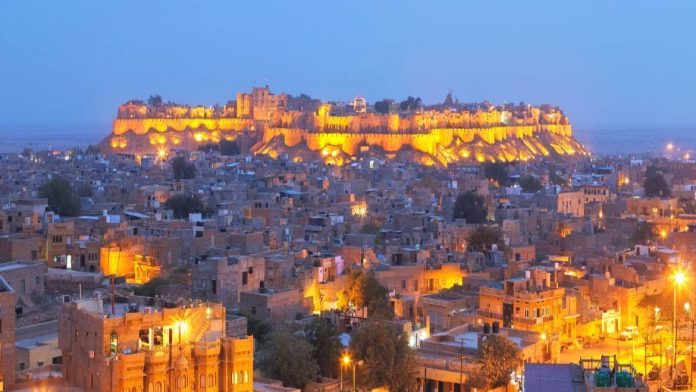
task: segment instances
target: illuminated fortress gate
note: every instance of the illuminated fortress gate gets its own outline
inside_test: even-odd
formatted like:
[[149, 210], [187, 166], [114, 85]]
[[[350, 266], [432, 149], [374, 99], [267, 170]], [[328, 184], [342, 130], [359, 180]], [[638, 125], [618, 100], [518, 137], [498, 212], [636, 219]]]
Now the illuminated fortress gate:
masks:
[[415, 161], [428, 165], [445, 165], [462, 162], [526, 161], [538, 157], [586, 154], [584, 147], [574, 139], [568, 119], [558, 107], [548, 105], [534, 106], [524, 104], [495, 106], [488, 103], [472, 104], [453, 103], [450, 96], [442, 105], [418, 106], [380, 102], [379, 112], [363, 98], [358, 97], [350, 103], [327, 103], [305, 96], [275, 95], [264, 87], [253, 89], [252, 93], [240, 93], [224, 106], [192, 107], [163, 102], [158, 97], [147, 102], [132, 101], [120, 106], [111, 134], [101, 144], [106, 150], [140, 154], [157, 154], [164, 156], [173, 148], [193, 149], [205, 144], [237, 140], [243, 150], [272, 157], [286, 156], [296, 162], [321, 160], [328, 164], [341, 165], [361, 157]]
[[139, 392], [154, 392], [253, 391], [253, 337], [235, 338], [225, 336], [225, 308], [218, 304], [196, 304], [189, 306], [159, 309], [119, 304], [112, 314], [111, 305], [105, 308], [101, 299], [65, 303], [59, 324], [59, 346], [62, 351], [64, 375], [69, 383], [86, 391]]

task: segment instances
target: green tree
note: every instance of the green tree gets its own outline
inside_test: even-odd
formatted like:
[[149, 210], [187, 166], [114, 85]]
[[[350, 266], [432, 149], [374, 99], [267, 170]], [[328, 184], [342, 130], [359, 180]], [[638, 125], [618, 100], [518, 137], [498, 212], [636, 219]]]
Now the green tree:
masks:
[[204, 214], [208, 212], [198, 196], [194, 194], [189, 195], [181, 194], [176, 194], [168, 199], [165, 203], [165, 207], [173, 211], [174, 217], [176, 219], [181, 219], [188, 218], [189, 214], [194, 213], [202, 213]]
[[649, 222], [645, 221], [641, 221], [636, 228], [631, 237], [630, 240], [633, 246], [640, 244], [645, 244], [651, 241], [654, 241], [656, 237], [655, 228], [653, 224]]
[[140, 296], [150, 297], [154, 297], [158, 295], [164, 295], [167, 288], [171, 283], [168, 279], [160, 277], [156, 277], [144, 284], [134, 288], [134, 294]]
[[493, 244], [496, 244], [499, 251], [504, 251], [506, 248], [502, 233], [497, 226], [479, 226], [471, 232], [467, 241], [469, 251], [481, 252], [488, 254], [491, 252]]
[[315, 317], [309, 325], [305, 327], [305, 336], [313, 348], [313, 356], [319, 366], [321, 376], [335, 378], [338, 376], [337, 371], [337, 366], [342, 346], [338, 336], [338, 331], [335, 325], [325, 318], [319, 317]]
[[542, 189], [542, 185], [540, 181], [537, 177], [529, 175], [525, 175], [520, 178], [520, 186], [523, 192], [528, 193], [537, 193]]
[[669, 185], [665, 179], [660, 171], [653, 167], [649, 167], [646, 173], [643, 186], [644, 186], [644, 192], [646, 197], [671, 197], [671, 189]]
[[271, 377], [282, 381], [284, 386], [303, 389], [307, 383], [315, 378], [317, 374], [318, 367], [313, 357], [313, 352], [312, 347], [307, 340], [285, 331], [279, 331], [271, 333], [266, 344], [260, 353], [260, 365], [265, 374]]
[[379, 319], [393, 319], [394, 311], [388, 299], [388, 290], [379, 283], [372, 272], [364, 272], [359, 270], [355, 270], [350, 274], [347, 288], [338, 293], [338, 308], [343, 311], [347, 311], [367, 308], [368, 317]]
[[489, 382], [491, 388], [496, 388], [508, 385], [510, 380], [510, 374], [520, 366], [522, 359], [521, 351], [517, 345], [505, 336], [497, 335], [488, 335], [488, 337], [479, 344], [479, 355], [482, 361], [481, 370]]
[[489, 163], [484, 164], [484, 174], [486, 178], [497, 183], [497, 185], [501, 187], [508, 186], [510, 181], [507, 165], [503, 163], [499, 162]]
[[247, 322], [247, 334], [253, 336], [256, 341], [261, 345], [265, 344], [272, 330], [271, 326], [267, 323], [260, 319], [255, 316], [245, 312], [239, 312], [239, 315], [246, 318]]
[[471, 191], [467, 191], [459, 195], [456, 200], [453, 209], [453, 219], [465, 219], [467, 223], [476, 224], [480, 224], [486, 222], [487, 212], [484, 198]]
[[39, 196], [48, 199], [48, 205], [51, 210], [62, 216], [77, 216], [80, 212], [80, 200], [79, 196], [69, 181], [62, 177], [54, 177], [43, 184], [39, 189]]
[[196, 168], [194, 164], [187, 161], [185, 157], [181, 156], [175, 158], [172, 162], [172, 167], [175, 180], [188, 179], [192, 179], [196, 177]]
[[359, 374], [358, 381], [363, 388], [371, 388], [386, 387], [389, 391], [414, 392], [418, 390], [417, 377], [417, 367], [414, 353], [408, 345], [406, 335], [400, 335], [394, 330], [389, 328], [385, 322], [368, 321], [360, 325], [353, 335], [351, 342], [351, 355], [353, 361], [363, 361], [362, 365], [357, 365], [356, 369]]
[[375, 102], [374, 105], [374, 110], [378, 113], [385, 114], [389, 113], [389, 109], [391, 100], [384, 99], [383, 100]]

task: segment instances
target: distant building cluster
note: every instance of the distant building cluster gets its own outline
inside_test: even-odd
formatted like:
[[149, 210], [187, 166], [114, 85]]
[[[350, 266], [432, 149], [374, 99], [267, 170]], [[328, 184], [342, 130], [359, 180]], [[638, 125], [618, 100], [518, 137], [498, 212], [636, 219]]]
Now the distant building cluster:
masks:
[[[591, 157], [575, 154], [507, 164], [497, 160], [433, 166], [358, 155], [338, 165], [239, 150], [227, 154], [218, 149], [169, 149], [161, 153], [89, 150], [33, 151], [0, 155], [0, 353], [2, 390], [173, 391], [295, 391], [262, 365], [268, 340], [260, 344], [264, 328], [306, 341], [307, 330], [317, 319], [335, 328], [345, 357], [343, 387], [348, 388], [352, 368], [361, 366], [350, 342], [362, 327], [378, 320], [406, 342], [414, 365], [413, 379], [422, 390], [468, 391], [491, 366], [486, 342], [504, 342], [517, 361], [496, 382], [518, 388], [529, 381], [529, 391], [553, 370], [565, 375], [556, 382], [629, 386], [640, 391], [660, 385], [684, 386], [691, 372], [692, 283], [696, 256], [696, 164], [690, 161], [621, 157]], [[313, 100], [271, 95], [260, 88], [236, 101], [234, 116], [275, 116], [279, 107], [307, 106]], [[340, 375], [312, 372], [305, 386], [337, 391], [341, 384]], [[353, 100], [348, 117], [379, 116], [363, 99]], [[319, 102], [308, 114], [319, 118], [315, 110], [334, 110]], [[340, 155], [327, 149], [326, 160]]]

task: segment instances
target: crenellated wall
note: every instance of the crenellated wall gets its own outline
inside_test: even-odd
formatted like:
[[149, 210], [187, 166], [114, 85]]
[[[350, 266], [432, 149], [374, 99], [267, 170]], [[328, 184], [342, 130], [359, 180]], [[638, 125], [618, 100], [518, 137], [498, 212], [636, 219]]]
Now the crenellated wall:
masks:
[[[119, 109], [120, 117], [114, 120], [112, 134], [103, 141], [103, 146], [114, 151], [134, 153], [155, 153], [163, 155], [172, 148], [195, 149], [201, 144], [216, 143], [222, 140], [239, 140], [240, 135], [244, 135], [252, 153], [277, 157], [285, 155], [296, 161], [320, 159], [327, 163], [342, 165], [362, 153], [382, 155], [390, 159], [405, 153], [412, 154], [406, 159], [423, 163], [443, 165], [465, 161], [507, 161], [528, 160], [540, 156], [586, 154], [584, 147], [573, 138], [572, 129], [566, 116], [557, 108], [519, 107], [513, 111], [497, 108], [454, 111], [449, 109], [396, 114], [362, 113], [332, 114], [332, 104], [322, 104], [314, 112], [286, 111], [281, 101], [266, 105], [254, 104], [252, 109], [245, 107], [249, 103], [238, 97], [235, 117], [204, 118], [210, 114], [187, 109], [186, 113], [198, 113], [198, 118], [168, 118], [179, 116], [169, 107], [157, 113], [167, 118], [142, 118], [143, 112], [142, 105], [124, 105]], [[146, 107], [145, 115], [150, 113]]]
[[197, 130], [203, 128], [208, 131], [239, 131], [254, 127], [254, 121], [249, 119], [233, 118], [205, 119], [167, 119], [150, 118], [146, 119], [114, 119], [112, 133], [114, 135], [123, 135], [130, 131], [138, 135], [142, 135], [148, 133], [151, 129], [163, 133], [171, 130], [176, 131], [183, 131], [187, 129]]

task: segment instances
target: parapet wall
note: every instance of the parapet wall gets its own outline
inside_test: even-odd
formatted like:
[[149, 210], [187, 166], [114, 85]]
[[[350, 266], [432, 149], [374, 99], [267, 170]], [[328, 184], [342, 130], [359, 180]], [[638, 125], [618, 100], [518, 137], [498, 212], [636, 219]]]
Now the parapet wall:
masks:
[[313, 132], [302, 129], [278, 128], [268, 128], [263, 132], [262, 144], [266, 144], [277, 138], [282, 138], [284, 145], [291, 148], [305, 143], [307, 148], [312, 151], [319, 151], [328, 146], [339, 146], [344, 153], [350, 156], [355, 156], [360, 150], [360, 146], [372, 146], [379, 147], [386, 152], [396, 152], [407, 146], [415, 150], [428, 154], [435, 154], [438, 147], [448, 147], [456, 140], [465, 143], [471, 143], [478, 139], [490, 145], [506, 141], [511, 138], [524, 139], [533, 137], [538, 133], [548, 133], [571, 138], [572, 132], [570, 125], [537, 125], [535, 126], [502, 126], [486, 128], [451, 128], [447, 129], [439, 128], [423, 132], [400, 133], [394, 132], [373, 132], [365, 133], [343, 132]]

